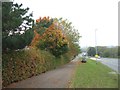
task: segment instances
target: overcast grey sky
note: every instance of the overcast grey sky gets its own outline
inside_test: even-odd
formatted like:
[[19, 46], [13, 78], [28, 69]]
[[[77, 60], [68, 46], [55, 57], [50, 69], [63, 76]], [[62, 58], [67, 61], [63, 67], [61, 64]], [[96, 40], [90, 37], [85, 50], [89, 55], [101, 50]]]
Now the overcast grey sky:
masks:
[[40, 17], [49, 16], [54, 18], [55, 17], [62, 17], [65, 19], [67, 19], [72, 22], [76, 29], [78, 29], [82, 37], [80, 40], [80, 46], [82, 47], [91, 46], [95, 46], [95, 29], [97, 29], [96, 33], [97, 39], [97, 45], [102, 46], [114, 46], [118, 45], [118, 1], [120, 0], [14, 0], [14, 1], [19, 3], [23, 3], [24, 7], [29, 7], [31, 12], [32, 11], [33, 11], [34, 19], [36, 19]]

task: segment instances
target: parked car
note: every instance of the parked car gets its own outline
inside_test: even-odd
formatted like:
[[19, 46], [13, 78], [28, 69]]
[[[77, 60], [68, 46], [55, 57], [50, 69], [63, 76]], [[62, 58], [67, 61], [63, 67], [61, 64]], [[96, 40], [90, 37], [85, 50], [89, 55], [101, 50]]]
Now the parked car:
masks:
[[86, 55], [82, 55], [82, 61], [80, 62], [84, 63], [88, 62], [86, 60]]
[[98, 56], [98, 60], [99, 59], [102, 57]]

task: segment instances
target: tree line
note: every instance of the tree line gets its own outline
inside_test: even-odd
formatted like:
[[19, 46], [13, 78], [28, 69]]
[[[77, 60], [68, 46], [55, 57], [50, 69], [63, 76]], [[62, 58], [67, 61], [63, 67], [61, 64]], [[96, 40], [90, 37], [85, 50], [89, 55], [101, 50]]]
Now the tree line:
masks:
[[[29, 8], [22, 8], [22, 4], [19, 5], [19, 4], [11, 2], [3, 2], [2, 5], [2, 29], [2, 49], [3, 53], [5, 53], [14, 50], [22, 49], [26, 47], [27, 45], [30, 49], [32, 47], [48, 51], [54, 55], [54, 56], [58, 57], [63, 54], [66, 53], [71, 50], [72, 52], [76, 54], [80, 52], [79, 40], [81, 36], [80, 35], [77, 29], [74, 28], [74, 26], [72, 26], [72, 22], [69, 21], [69, 20], [61, 18], [54, 18], [47, 16], [49, 17], [41, 17], [36, 20], [33, 19], [33, 13], [27, 14], [29, 10]], [[24, 33], [21, 33], [22, 32]]]
[[[97, 51], [99, 56], [103, 57], [116, 58], [120, 57], [120, 47], [116, 46], [111, 47], [105, 46], [97, 46]], [[89, 47], [87, 50], [88, 56], [95, 56], [96, 52], [96, 48], [94, 47]]]

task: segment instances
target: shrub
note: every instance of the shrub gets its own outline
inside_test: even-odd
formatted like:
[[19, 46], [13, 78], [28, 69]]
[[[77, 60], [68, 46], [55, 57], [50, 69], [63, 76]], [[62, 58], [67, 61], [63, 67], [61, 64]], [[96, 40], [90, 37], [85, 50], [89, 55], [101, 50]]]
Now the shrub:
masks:
[[17, 82], [28, 78], [45, 72], [49, 70], [53, 69], [66, 63], [69, 62], [70, 59], [66, 59], [69, 57], [66, 55], [60, 57], [62, 58], [57, 58], [55, 57], [50, 53], [46, 51], [41, 50], [33, 48], [28, 49], [30, 50], [15, 51], [11, 51], [11, 52], [6, 54], [5, 52], [2, 56], [2, 78], [3, 84], [2, 82], [3, 87], [5, 87], [10, 84], [14, 82]]

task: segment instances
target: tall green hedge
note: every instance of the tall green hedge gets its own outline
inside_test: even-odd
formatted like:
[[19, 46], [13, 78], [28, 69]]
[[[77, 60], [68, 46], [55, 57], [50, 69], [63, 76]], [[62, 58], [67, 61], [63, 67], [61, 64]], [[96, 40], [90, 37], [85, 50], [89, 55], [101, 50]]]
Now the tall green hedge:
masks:
[[37, 75], [41, 73], [43, 73], [47, 71], [55, 68], [59, 66], [69, 62], [70, 60], [68, 56], [66, 55], [61, 56], [61, 58], [57, 58], [48, 52], [46, 51], [44, 51], [37, 49], [32, 48], [28, 50], [16, 51], [12, 51], [11, 53], [5, 54], [2, 55], [2, 73], [3, 87], [4, 87], [14, 82], [15, 82], [26, 79], [27, 78]]

